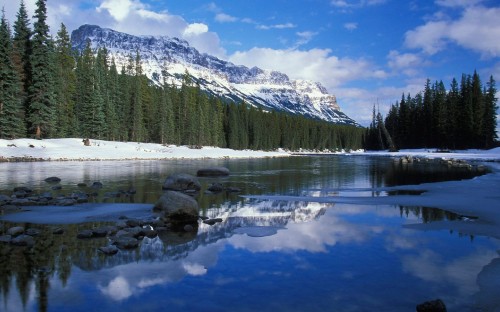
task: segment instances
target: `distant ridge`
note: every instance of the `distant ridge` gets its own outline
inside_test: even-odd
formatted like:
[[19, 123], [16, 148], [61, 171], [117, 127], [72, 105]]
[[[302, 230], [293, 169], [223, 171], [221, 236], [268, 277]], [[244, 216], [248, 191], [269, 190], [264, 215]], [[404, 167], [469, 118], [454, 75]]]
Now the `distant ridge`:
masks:
[[334, 123], [360, 126], [341, 111], [334, 95], [330, 95], [320, 83], [306, 80], [292, 80], [285, 74], [275, 71], [264, 70], [257, 67], [238, 66], [210, 55], [201, 53], [191, 46], [184, 40], [162, 36], [135, 36], [123, 33], [93, 25], [83, 25], [72, 32], [71, 41], [74, 49], [82, 51], [89, 39], [92, 49], [106, 48], [114, 59], [118, 68], [126, 65], [130, 55], [140, 54], [144, 73], [154, 82], [160, 84], [165, 78], [168, 83], [181, 85], [182, 77], [187, 71], [194, 81], [200, 85], [201, 89], [211, 94], [223, 97], [237, 102], [244, 101], [249, 104], [268, 110], [273, 110], [302, 115], [312, 119], [323, 120]]

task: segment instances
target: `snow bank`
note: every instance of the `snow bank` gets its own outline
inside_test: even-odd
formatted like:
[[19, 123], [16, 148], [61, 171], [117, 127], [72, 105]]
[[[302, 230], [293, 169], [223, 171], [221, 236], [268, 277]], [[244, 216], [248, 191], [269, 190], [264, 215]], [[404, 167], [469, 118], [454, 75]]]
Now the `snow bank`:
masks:
[[398, 152], [376, 151], [356, 152], [352, 154], [358, 154], [380, 156], [388, 156], [392, 157], [409, 156], [425, 158], [457, 159], [465, 160], [492, 161], [500, 161], [500, 148], [496, 148], [488, 150], [475, 150], [477, 149], [455, 151], [445, 152], [441, 152], [435, 149], [419, 149], [401, 150]]
[[244, 150], [236, 150], [213, 147], [204, 147], [199, 149], [191, 148], [186, 146], [164, 145], [152, 143], [120, 142], [97, 140], [90, 140], [90, 146], [85, 146], [82, 139], [76, 138], [69, 138], [67, 139], [52, 139], [42, 140], [28, 139], [0, 140], [0, 160], [6, 161], [18, 159], [49, 160], [127, 160], [178, 159], [229, 158], [245, 158], [276, 157], [289, 156], [289, 153], [282, 151], [269, 152]]

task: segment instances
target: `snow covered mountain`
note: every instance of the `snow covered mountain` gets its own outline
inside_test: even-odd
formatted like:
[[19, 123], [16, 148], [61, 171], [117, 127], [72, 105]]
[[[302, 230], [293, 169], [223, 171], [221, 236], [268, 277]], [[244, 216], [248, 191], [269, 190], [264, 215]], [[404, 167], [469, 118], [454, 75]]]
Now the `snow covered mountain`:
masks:
[[80, 51], [84, 49], [86, 42], [90, 40], [92, 49], [105, 48], [109, 51], [119, 69], [127, 64], [130, 56], [135, 56], [137, 51], [140, 55], [144, 73], [152, 80], [158, 84], [162, 83], [164, 77], [169, 84], [181, 85], [182, 76], [187, 72], [200, 86], [205, 92], [238, 102], [243, 101], [249, 104], [268, 110], [274, 110], [303, 115], [307, 117], [341, 124], [358, 125], [355, 121], [340, 111], [335, 95], [330, 95], [320, 83], [306, 80], [292, 80], [285, 74], [275, 71], [264, 70], [256, 67], [251, 68], [236, 65], [207, 54], [202, 54], [183, 40], [177, 38], [146, 36], [135, 36], [123, 33], [93, 25], [84, 25], [72, 32], [71, 39], [73, 48]]

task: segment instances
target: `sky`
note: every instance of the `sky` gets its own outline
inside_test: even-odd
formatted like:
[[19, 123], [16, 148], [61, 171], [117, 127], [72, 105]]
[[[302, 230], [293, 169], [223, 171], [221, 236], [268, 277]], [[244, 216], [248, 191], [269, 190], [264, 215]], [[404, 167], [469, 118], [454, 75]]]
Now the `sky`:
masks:
[[[498, 81], [500, 76], [500, 0], [426, 0], [412, 1], [390, 0], [259, 0], [248, 1], [225, 0], [47, 0], [49, 26], [53, 35], [63, 22], [70, 32], [84, 24], [93, 24], [135, 35], [158, 35], [183, 38], [200, 51], [211, 54], [235, 64], [281, 71], [293, 79], [306, 79], [320, 82], [330, 93], [335, 95], [342, 111], [365, 127], [370, 124], [373, 105], [378, 105], [382, 114], [386, 114], [390, 106], [398, 101], [403, 93], [414, 95], [423, 90], [427, 78], [432, 82], [442, 80], [448, 88], [453, 77], [460, 81], [462, 74], [472, 74], [476, 70], [485, 86], [491, 75]], [[21, 0], [0, 0], [8, 20], [13, 24]], [[34, 15], [36, 0], [24, 0], [30, 16]]]

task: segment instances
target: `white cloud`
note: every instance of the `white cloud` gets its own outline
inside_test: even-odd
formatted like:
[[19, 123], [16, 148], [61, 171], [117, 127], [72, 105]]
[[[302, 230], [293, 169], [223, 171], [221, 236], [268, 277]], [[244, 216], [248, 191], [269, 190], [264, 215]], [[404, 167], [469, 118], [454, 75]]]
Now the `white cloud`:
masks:
[[346, 29], [351, 31], [356, 29], [358, 28], [358, 24], [353, 22], [349, 22], [351, 23], [346, 23], [343, 25]]
[[132, 295], [132, 291], [130, 286], [128, 282], [124, 277], [118, 276], [111, 281], [106, 287], [99, 286], [100, 291], [105, 295], [116, 301], [120, 301], [126, 299]]
[[208, 32], [208, 26], [204, 24], [200, 23], [192, 23], [194, 24], [190, 24], [185, 28], [183, 33], [184, 37], [188, 37], [197, 36]]
[[275, 29], [284, 29], [295, 28], [296, 26], [295, 24], [291, 23], [286, 23], [282, 24], [266, 25], [259, 25], [255, 27], [258, 29], [264, 30]]
[[409, 85], [399, 88], [345, 88], [350, 82], [374, 79], [380, 80], [389, 77], [387, 73], [365, 59], [340, 58], [331, 54], [331, 50], [326, 49], [296, 50], [277, 50], [266, 48], [254, 48], [248, 51], [237, 52], [229, 57], [231, 62], [248, 66], [257, 66], [261, 68], [280, 71], [286, 73], [291, 79], [306, 79], [320, 82], [328, 89], [331, 94], [335, 94], [341, 108], [348, 116], [355, 117], [357, 122], [366, 126], [371, 122], [372, 106], [379, 100], [381, 112], [385, 114], [389, 109], [390, 105], [400, 98], [403, 92], [414, 92], [414, 94], [422, 89], [421, 83], [426, 80], [422, 77], [417, 88]]
[[482, 0], [436, 0], [436, 4], [441, 6], [448, 7], [464, 7], [473, 6], [482, 2], [484, 1]]
[[287, 74], [294, 79], [306, 79], [320, 82], [326, 87], [331, 90], [350, 81], [368, 78], [383, 78], [387, 75], [382, 71], [378, 70], [375, 66], [365, 59], [339, 58], [331, 54], [331, 49], [293, 50], [279, 50], [267, 48], [253, 48], [248, 51], [238, 51], [229, 57], [231, 62], [248, 66], [257, 66], [264, 69], [276, 70]]
[[97, 6], [97, 11], [100, 12], [104, 10], [107, 10], [112, 17], [116, 20], [119, 21], [123, 21], [130, 13], [133, 6], [133, 3], [129, 0], [105, 0], [98, 8]]
[[305, 31], [303, 32], [297, 32], [296, 34], [299, 38], [296, 43], [296, 45], [297, 47], [308, 43], [312, 40], [312, 38], [318, 34], [317, 32]]
[[488, 8], [480, 6], [473, 6], [465, 9], [461, 17], [457, 20], [453, 21], [445, 20], [431, 21], [413, 30], [408, 31], [405, 35], [405, 46], [409, 48], [422, 49], [424, 52], [432, 55], [445, 49], [450, 42], [458, 45], [464, 48], [476, 51], [484, 57], [500, 57], [500, 27], [500, 7], [494, 8]]
[[416, 74], [421, 72], [422, 68], [429, 63], [425, 62], [419, 54], [411, 53], [401, 53], [395, 50], [391, 50], [387, 57], [388, 61], [388, 65], [393, 71], [398, 73], [402, 73], [408, 76], [415, 76]]
[[[154, 11], [144, 2], [140, 0], [94, 0], [88, 2], [96, 5], [82, 9], [80, 1], [50, 0], [47, 4], [48, 22], [51, 32], [54, 36], [60, 28], [61, 21], [65, 24], [69, 32], [84, 24], [93, 24], [134, 35], [147, 35], [176, 37], [187, 40], [194, 47], [203, 53], [208, 53], [225, 59], [226, 52], [221, 45], [220, 39], [216, 33], [209, 30], [207, 24], [195, 23], [190, 23], [180, 16], [171, 14], [166, 11]], [[7, 19], [13, 23], [20, 4], [19, 0], [0, 1], [4, 3]], [[36, 0], [25, 0], [25, 4], [30, 17], [34, 15]]]
[[[165, 11], [151, 11], [147, 5], [138, 0], [106, 0], [93, 11], [99, 15], [99, 26], [108, 27], [123, 32], [135, 35], [161, 35], [181, 38], [186, 40], [194, 47], [203, 53], [208, 53], [220, 57], [225, 57], [225, 51], [220, 44], [220, 39], [216, 33], [209, 31], [209, 27], [205, 24], [201, 23], [188, 23], [185, 19], [180, 16], [171, 14]], [[120, 8], [114, 6], [120, 6]]]
[[196, 276], [201, 276], [206, 274], [208, 270], [203, 265], [196, 263], [183, 263], [183, 267], [189, 275]]
[[215, 20], [218, 22], [224, 23], [229, 22], [234, 22], [238, 21], [238, 18], [235, 17], [224, 13], [217, 13], [215, 17]]
[[[373, 90], [357, 88], [343, 88], [351, 82], [369, 79], [384, 79], [389, 75], [370, 62], [364, 59], [342, 58], [332, 55], [330, 49], [292, 50], [278, 50], [266, 48], [253, 48], [248, 51], [239, 51], [230, 56], [229, 60], [234, 63], [249, 66], [257, 66], [264, 69], [274, 70], [286, 73], [291, 79], [303, 79], [317, 81], [323, 84], [331, 94], [335, 94], [341, 108], [348, 116], [355, 117], [357, 121], [363, 125], [368, 125], [371, 120], [371, 110], [374, 103], [380, 98], [381, 104], [381, 111], [385, 114], [393, 103], [405, 92], [415, 90], [405, 87]], [[420, 83], [426, 80], [422, 79]]]
[[330, 2], [332, 6], [339, 8], [347, 9], [348, 8], [363, 8], [361, 7], [376, 5], [383, 4], [388, 1], [386, 0], [346, 0], [333, 0]]

